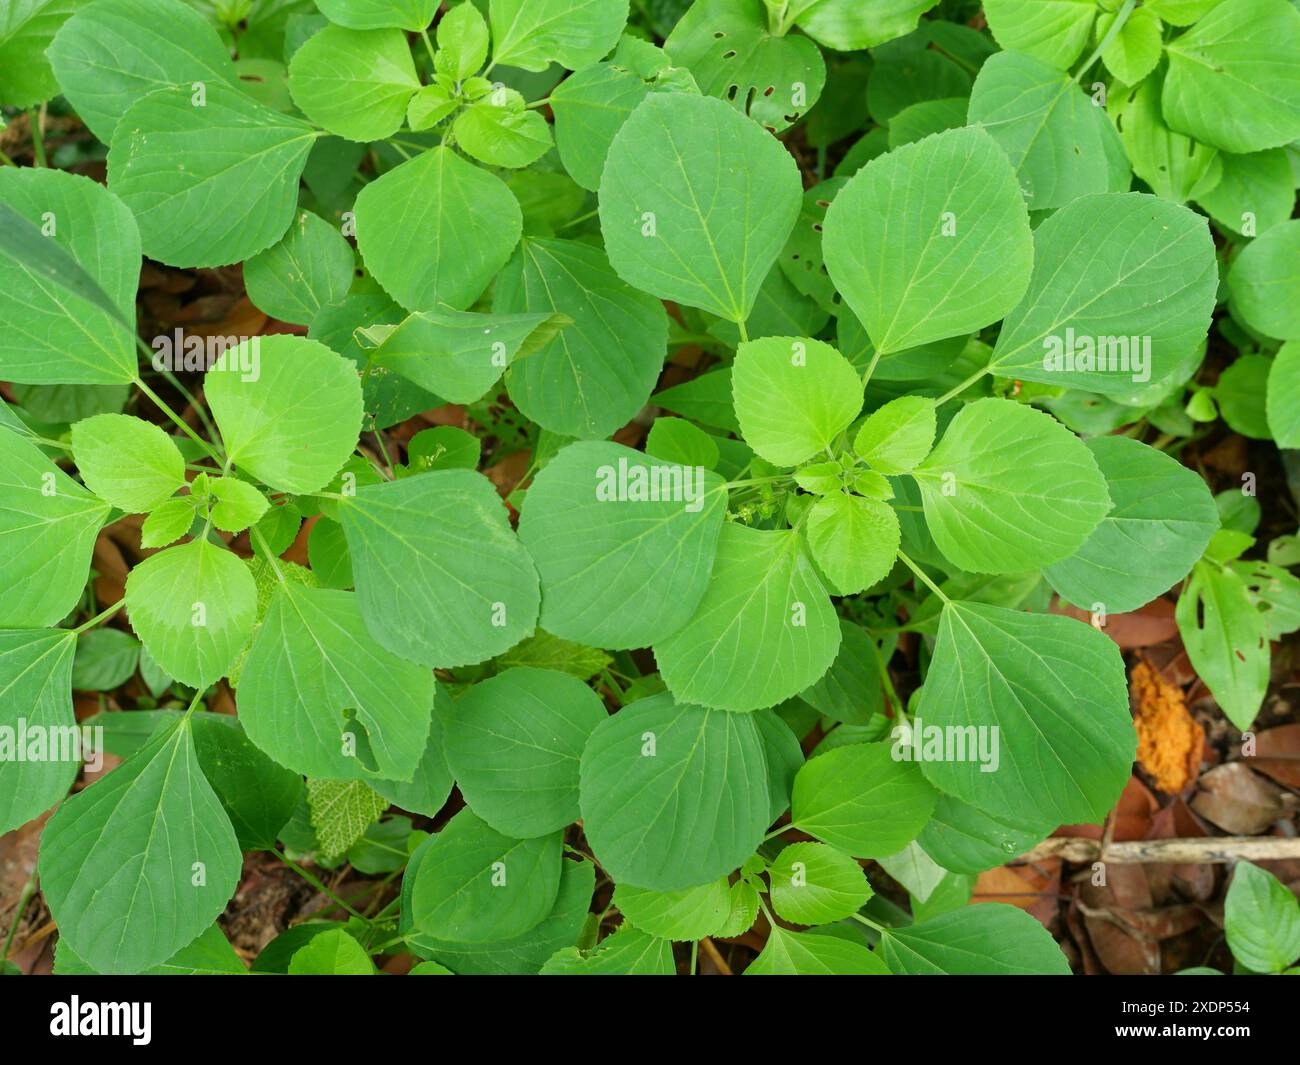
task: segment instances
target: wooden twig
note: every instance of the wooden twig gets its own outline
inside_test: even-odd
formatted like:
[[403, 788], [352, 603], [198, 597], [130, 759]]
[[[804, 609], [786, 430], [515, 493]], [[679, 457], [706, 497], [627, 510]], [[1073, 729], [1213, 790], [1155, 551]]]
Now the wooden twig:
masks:
[[[1109, 842], [1105, 846], [1105, 862], [1120, 864], [1155, 863], [1198, 864], [1217, 864], [1239, 861], [1300, 859], [1300, 838], [1268, 837], [1229, 837], [1188, 838]], [[1060, 857], [1073, 862], [1086, 863], [1101, 859], [1103, 845], [1101, 841], [1080, 837], [1048, 838], [1017, 860], [1027, 862], [1053, 857]]]
[[733, 975], [731, 968], [722, 957], [716, 946], [710, 938], [706, 937], [699, 942], [703, 951], [719, 969], [721, 975]]

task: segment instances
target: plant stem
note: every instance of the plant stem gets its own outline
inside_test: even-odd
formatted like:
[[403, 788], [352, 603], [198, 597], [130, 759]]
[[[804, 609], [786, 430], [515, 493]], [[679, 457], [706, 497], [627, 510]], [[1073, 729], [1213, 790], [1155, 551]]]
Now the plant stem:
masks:
[[382, 430], [376, 429], [373, 434], [378, 444], [379, 450], [387, 469], [382, 471], [387, 479], [391, 480], [395, 479], [394, 464], [390, 456]]
[[958, 395], [990, 372], [987, 365], [945, 393], [934, 402], [936, 408]]
[[134, 382], [140, 390], [171, 420], [209, 455], [219, 465], [223, 459], [213, 445], [206, 441], [186, 422], [175, 413], [158, 394], [151, 389], [139, 375]]
[[932, 580], [924, 571], [905, 554], [900, 551], [897, 556], [926, 585], [946, 604], [952, 601]]
[[1119, 11], [1107, 32], [1096, 49], [1079, 70], [1074, 79], [1077, 84], [1118, 35], [1127, 21], [1135, 7], [1137, 0], [1125, 0], [1124, 4]]
[[319, 879], [277, 849], [270, 852], [314, 888], [330, 899], [340, 908], [368, 924], [372, 923], [370, 919], [355, 909], [338, 896]]
[[[570, 220], [557, 228], [561, 230], [580, 224], [599, 215], [599, 209], [595, 209]], [[707, 338], [711, 340], [715, 338]]]
[[862, 385], [864, 389], [868, 385], [881, 357], [881, 350], [876, 350], [873, 355], [872, 359], [862, 377]]
[[[218, 439], [219, 435], [214, 424], [210, 419], [205, 409], [190, 391], [169, 368], [161, 367], [157, 370], [163, 378], [177, 391], [194, 410], [206, 430], [214, 440]], [[155, 351], [138, 335], [135, 342], [143, 354], [152, 362]]]
[[39, 110], [33, 107], [28, 110], [29, 124], [35, 163], [35, 167], [47, 167], [48, 165], [43, 137], [43, 124], [46, 106], [42, 104]]
[[435, 50], [432, 41], [429, 36], [427, 28], [423, 28], [420, 32], [431, 62], [434, 66], [433, 69], [436, 70], [436, 65]]
[[8, 959], [10, 950], [24, 911], [28, 902], [34, 893], [37, 880], [37, 873], [34, 868], [32, 873], [22, 891], [7, 935], [0, 953], [0, 963]]
[[736, 321], [741, 342], [747, 343], [749, 341], [749, 337], [747, 329], [747, 322], [743, 319]]
[[250, 528], [250, 539], [256, 542], [260, 547], [262, 552], [271, 565], [280, 583], [285, 583], [284, 573], [279, 566], [276, 558], [271, 551], [270, 547], [262, 533], [255, 526]]
[[71, 630], [72, 633], [78, 635], [97, 625], [122, 609], [125, 605], [125, 599], [121, 599], [115, 604], [109, 607], [95, 615], [81, 625]]
[[879, 933], [884, 934], [887, 930], [886, 926], [880, 924], [856, 912], [849, 915], [864, 925], [871, 928]]
[[8, 155], [1, 151], [0, 152], [0, 165], [6, 165], [16, 167], [19, 165], [11, 159]]

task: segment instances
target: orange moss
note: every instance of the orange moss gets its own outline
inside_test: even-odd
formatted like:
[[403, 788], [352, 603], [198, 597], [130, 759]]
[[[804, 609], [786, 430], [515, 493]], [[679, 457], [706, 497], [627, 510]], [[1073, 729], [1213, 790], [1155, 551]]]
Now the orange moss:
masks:
[[1183, 689], [1167, 680], [1145, 660], [1140, 660], [1131, 671], [1130, 685], [1135, 711], [1135, 725], [1138, 735], [1137, 761], [1150, 774], [1159, 790], [1171, 794], [1179, 793], [1198, 776], [1205, 731], [1188, 713]]

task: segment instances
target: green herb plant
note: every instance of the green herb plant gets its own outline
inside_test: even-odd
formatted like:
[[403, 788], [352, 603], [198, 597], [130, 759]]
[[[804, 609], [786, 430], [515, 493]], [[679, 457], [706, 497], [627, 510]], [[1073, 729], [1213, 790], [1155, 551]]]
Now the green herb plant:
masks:
[[[1129, 779], [1135, 748], [1122, 658], [1105, 625], [1186, 581], [1177, 613], [1194, 664], [1237, 727], [1248, 728], [1265, 694], [1270, 640], [1300, 625], [1296, 553], [1253, 562], [1250, 508], [1221, 500], [1175, 454], [1207, 421], [1300, 447], [1300, 221], [1293, 220], [1300, 125], [1300, 11], [1288, 0], [991, 0], [981, 5], [923, 0], [481, 0], [441, 6], [437, 0], [28, 0], [0, 15], [0, 100], [53, 166], [0, 166], [0, 374], [15, 401], [0, 408], [0, 725], [31, 742], [0, 757], [0, 831], [44, 815], [38, 883], [58, 928], [58, 972], [243, 972], [219, 924], [248, 852], [269, 851], [331, 893], [317, 872], [347, 862], [401, 893], [333, 898], [341, 918], [291, 927], [256, 959], [256, 971], [372, 973], [379, 957], [415, 954], [417, 973], [666, 973], [695, 970], [700, 940], [762, 934], [748, 973], [1067, 973], [1067, 958], [1037, 920], [1011, 905], [967, 905], [975, 875], [1026, 852], [1060, 825], [1102, 821]], [[248, 296], [282, 331], [223, 343], [141, 338], [135, 307], [142, 258], [187, 271], [241, 264]], [[82, 788], [71, 690], [110, 693], [138, 674], [144, 691], [84, 722], [122, 762]], [[142, 546], [120, 602], [97, 602], [91, 555], [101, 528], [132, 515]], [[57, 167], [71, 149], [39, 140], [48, 113], [74, 115], [106, 149], [106, 185]], [[904, 634], [919, 635], [923, 686], [901, 698], [888, 667]], [[415, 413], [458, 403], [470, 425], [393, 435]], [[506, 503], [482, 469], [513, 450], [530, 456]], [[865, 859], [909, 890], [911, 913], [872, 892]], [[1241, 353], [1215, 380], [1203, 370], [1208, 336]], [[1092, 623], [1048, 610], [1054, 592]]]

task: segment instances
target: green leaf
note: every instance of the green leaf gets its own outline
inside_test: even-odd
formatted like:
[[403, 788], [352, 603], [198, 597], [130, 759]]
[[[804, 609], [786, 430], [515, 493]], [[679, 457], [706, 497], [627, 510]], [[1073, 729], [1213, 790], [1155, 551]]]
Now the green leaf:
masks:
[[[1162, 54], [1163, 42], [1163, 27], [1159, 17], [1150, 7], [1144, 6], [1133, 10], [1118, 32], [1102, 52], [1102, 58], [1106, 68], [1124, 85], [1136, 85], [1154, 70]], [[1113, 26], [1116, 15], [1103, 12], [1097, 20], [1095, 33], [1100, 42]]]
[[510, 839], [492, 829], [469, 809], [462, 810], [436, 835], [415, 874], [411, 906], [417, 930], [441, 939], [469, 942], [497, 941], [519, 936], [540, 923], [551, 911], [558, 893], [562, 860], [562, 833], [556, 833], [527, 840]]
[[628, 17], [628, 0], [489, 0], [489, 19], [494, 47], [492, 64], [516, 67], [531, 71], [543, 71], [552, 61], [570, 70], [578, 70], [599, 60], [617, 44]]
[[890, 971], [879, 955], [860, 943], [836, 935], [812, 932], [794, 933], [773, 925], [764, 949], [745, 971], [745, 975], [888, 975]]
[[1120, 436], [1102, 436], [1087, 443], [1105, 479], [1114, 507], [1073, 555], [1048, 567], [1044, 575], [1061, 597], [1086, 610], [1122, 613], [1137, 609], [1164, 593], [1191, 570], [1219, 525], [1217, 509], [1202, 477], [1163, 453], [1137, 441]]
[[410, 780], [424, 752], [434, 694], [430, 671], [399, 658], [376, 644], [367, 632], [353, 593], [312, 587], [292, 582], [278, 585], [245, 662], [238, 688], [240, 716], [250, 739], [277, 762], [312, 777], [324, 779], [368, 779], [373, 776], [402, 781]]
[[369, 956], [355, 938], [340, 929], [331, 929], [313, 937], [309, 942], [294, 953], [289, 963], [288, 975], [374, 975], [375, 969]]
[[474, 471], [448, 468], [362, 488], [342, 505], [341, 518], [351, 553], [361, 613], [373, 638], [393, 653], [438, 669], [481, 662], [508, 649], [535, 629], [539, 600], [537, 576], [529, 556], [510, 527], [508, 510], [490, 481]]
[[604, 164], [614, 138], [628, 117], [651, 91], [639, 76], [610, 63], [601, 63], [575, 73], [561, 82], [551, 94], [551, 108], [554, 115], [554, 134], [557, 150], [565, 169], [580, 186], [591, 191], [599, 189]]
[[646, 437], [645, 448], [648, 455], [685, 465], [702, 467], [707, 470], [716, 468], [720, 458], [719, 448], [715, 438], [683, 417], [657, 417]]
[[430, 729], [424, 752], [410, 781], [377, 779], [369, 782], [377, 792], [402, 809], [432, 817], [437, 814], [446, 802], [452, 790], [454, 781], [445, 759], [445, 740], [439, 702], [448, 699], [446, 691], [439, 685], [435, 685], [435, 707], [430, 722]]
[[116, 689], [130, 679], [137, 669], [141, 651], [141, 644], [127, 632], [111, 628], [97, 628], [78, 635], [72, 673], [72, 687], [79, 690], [108, 692]]
[[71, 437], [74, 460], [86, 486], [103, 500], [128, 513], [148, 512], [169, 498], [185, 483], [185, 460], [172, 438], [159, 427], [135, 417], [119, 414], [102, 414], [77, 422], [72, 428]]
[[267, 511], [269, 503], [265, 496], [249, 483], [233, 477], [220, 477], [209, 480], [209, 492], [213, 501], [211, 509], [212, 522], [217, 528], [227, 532], [238, 533], [257, 523]]
[[1195, 198], [1215, 187], [1222, 176], [1222, 163], [1218, 149], [1201, 143], [1170, 129], [1161, 110], [1160, 98], [1161, 78], [1151, 78], [1126, 91], [1119, 87], [1111, 94], [1108, 109], [1121, 131], [1121, 139], [1131, 161], [1134, 173], [1149, 185], [1152, 191], [1164, 198], [1179, 203]]
[[906, 975], [969, 974], [992, 975], [1070, 975], [1069, 964], [1053, 938], [1037, 920], [1019, 908], [1001, 903], [987, 903], [962, 908], [904, 928], [888, 928], [882, 934], [881, 950], [891, 971]]
[[145, 518], [141, 528], [141, 546], [146, 549], [160, 548], [175, 542], [190, 531], [196, 517], [196, 498], [189, 495], [166, 501], [157, 507]]
[[580, 680], [557, 671], [529, 668], [513, 668], [475, 685], [451, 704], [444, 718], [447, 762], [468, 804], [489, 826], [508, 836], [525, 839], [554, 832], [579, 819], [579, 760], [591, 732], [608, 716], [598, 696]]
[[1198, 195], [1197, 203], [1206, 210], [1219, 226], [1239, 235], [1245, 230], [1261, 233], [1289, 220], [1293, 211], [1296, 199], [1294, 179], [1286, 149], [1273, 149], [1245, 155], [1219, 154], [1222, 176], [1213, 188]]
[[483, 65], [487, 57], [489, 44], [489, 33], [486, 21], [474, 4], [466, 2], [450, 8], [438, 23], [437, 34], [438, 49], [435, 58], [435, 71], [460, 82], [478, 71]]
[[122, 765], [61, 804], [44, 829], [39, 865], [42, 890], [63, 938], [92, 969], [107, 974], [139, 972], [165, 961], [211, 926], [235, 890], [241, 873], [242, 859], [235, 833], [218, 799], [199, 768], [189, 721], [182, 721], [161, 733]]
[[356, 199], [357, 240], [369, 271], [395, 300], [410, 310], [464, 309], [475, 301], [511, 256], [522, 232], [522, 217], [517, 200], [501, 179], [470, 163], [446, 147], [438, 147], [413, 158], [366, 185]]
[[662, 693], [630, 704], [595, 727], [582, 754], [580, 774], [580, 803], [586, 836], [603, 868], [616, 881], [659, 891], [673, 891], [708, 883], [735, 870], [754, 852], [769, 821], [769, 799], [764, 783], [767, 771], [763, 743], [754, 718], [677, 703], [669, 693]]
[[533, 355], [555, 333], [568, 323], [562, 315], [542, 313], [524, 314], [487, 314], [458, 311], [433, 311], [413, 313], [385, 335], [370, 357], [370, 365], [391, 370], [453, 403], [475, 403], [490, 391], [513, 360]]
[[1025, 53], [1062, 71], [1079, 58], [1089, 40], [1096, 8], [1092, 0], [985, 0], [984, 11], [994, 37], [1005, 50]]
[[916, 29], [920, 15], [936, 5], [936, 0], [875, 0], [867, 5], [855, 0], [807, 0], [795, 6], [803, 8], [793, 22], [812, 38], [828, 48], [840, 51], [849, 51], [875, 47], [891, 40], [902, 37]]
[[881, 501], [835, 492], [817, 500], [808, 512], [806, 532], [811, 554], [836, 595], [848, 595], [862, 592], [888, 575], [897, 557], [901, 536], [899, 521], [892, 507]]
[[825, 63], [818, 47], [809, 38], [795, 34], [776, 34], [770, 30], [767, 12], [762, 4], [748, 0], [700, 0], [687, 10], [663, 45], [675, 65], [690, 70], [702, 93], [731, 102], [736, 108], [775, 133], [787, 128], [817, 103], [826, 79]]
[[862, 384], [851, 364], [829, 345], [816, 340], [788, 337], [770, 337], [740, 344], [732, 372], [733, 403], [745, 440], [759, 456], [779, 466], [795, 466], [826, 449], [855, 418], [862, 407]]
[[1230, 567], [1243, 578], [1253, 601], [1264, 616], [1270, 639], [1278, 639], [1300, 628], [1300, 579], [1278, 565], [1262, 560], [1232, 562]]
[[1254, 973], [1276, 973], [1288, 968], [1300, 955], [1300, 903], [1280, 880], [1257, 865], [1244, 861], [1237, 863], [1225, 901], [1224, 923], [1228, 944], [1236, 960]]
[[915, 920], [924, 919], [916, 909], [930, 900], [932, 895], [949, 874], [932, 859], [915, 840], [896, 854], [877, 859], [879, 865], [910, 894]]
[[984, 573], [1020, 572], [1057, 562], [1075, 553], [1112, 508], [1105, 481], [1086, 445], [1051, 416], [1015, 402], [1001, 399], [982, 399], [966, 405], [951, 422], [938, 446], [915, 470], [930, 531], [945, 556], [962, 569]]
[[[248, 971], [242, 959], [236, 953], [218, 925], [213, 925], [191, 943], [174, 954], [171, 958], [139, 975], [155, 976], [200, 975], [243, 975]], [[66, 939], [60, 938], [55, 948], [54, 975], [99, 975], [68, 946]]]
[[1260, 440], [1272, 440], [1266, 413], [1266, 389], [1273, 361], [1264, 355], [1251, 353], [1240, 356], [1221, 373], [1213, 389], [1213, 395], [1220, 415], [1230, 428], [1241, 435]]
[[77, 13], [65, 23], [49, 47], [48, 58], [61, 89], [78, 116], [103, 143], [109, 144], [122, 116], [134, 104], [158, 89], [184, 85], [187, 95], [193, 82], [235, 87], [238, 77], [229, 53], [208, 21], [189, 5], [176, 0], [97, 0], [89, 4], [78, 4]]
[[675, 975], [676, 971], [670, 941], [650, 936], [628, 924], [620, 927], [592, 951], [585, 953], [574, 947], [558, 951], [542, 966], [541, 975]]
[[0, 20], [0, 102], [19, 108], [29, 107], [53, 97], [59, 90], [46, 56], [47, 49], [52, 39], [68, 17], [79, 8], [84, 0], [16, 0], [8, 4]]
[[1062, 616], [1030, 613], [977, 603], [948, 602], [944, 607], [919, 713], [925, 727], [913, 723], [910, 745], [897, 738], [901, 754], [919, 760], [922, 772], [934, 786], [996, 818], [1050, 820], [1055, 824], [1098, 823], [1117, 799], [1129, 777], [1136, 746], [1122, 661], [1114, 641], [1090, 625]]
[[[920, 47], [920, 35], [914, 41], [878, 51], [867, 82], [867, 103], [870, 116], [882, 126], [890, 124], [903, 110], [922, 101], [947, 100], [969, 96], [972, 80], [968, 72], [951, 59], [931, 49]], [[854, 158], [841, 163], [836, 176], [848, 177], [888, 148], [888, 131], [882, 130], [876, 135], [867, 134], [855, 146]]]
[[1266, 409], [1269, 428], [1279, 448], [1300, 448], [1300, 404], [1294, 403], [1294, 397], [1300, 394], [1300, 340], [1283, 344], [1274, 358], [1268, 379]]
[[886, 475], [895, 475], [909, 472], [928, 455], [933, 445], [937, 427], [937, 418], [933, 401], [922, 396], [904, 396], [886, 403], [868, 416], [859, 429], [854, 439], [854, 451], [875, 470]]
[[532, 635], [493, 660], [493, 664], [502, 670], [514, 667], [527, 667], [560, 671], [581, 680], [586, 680], [598, 674], [614, 661], [605, 651], [560, 638], [540, 629]]
[[929, 136], [967, 125], [968, 97], [962, 96], [929, 100], [924, 100], [909, 105], [894, 115], [889, 124], [889, 146], [891, 150], [923, 139]]
[[[646, 455], [611, 442], [580, 442], [566, 447], [541, 470], [526, 495], [518, 533], [538, 570], [542, 592], [540, 624], [551, 633], [589, 645], [615, 649], [643, 647], [670, 636], [688, 622], [705, 593], [727, 504], [722, 479], [712, 472], [658, 463]], [[683, 498], [672, 499], [674, 477]], [[657, 500], [648, 491], [657, 483]]]
[[288, 87], [294, 102], [308, 118], [331, 133], [355, 141], [366, 142], [385, 139], [401, 128], [411, 96], [421, 87], [404, 33], [396, 29], [355, 30], [331, 25], [314, 34], [294, 55], [288, 68]]
[[199, 765], [230, 819], [242, 850], [273, 849], [278, 835], [307, 795], [304, 783], [299, 775], [276, 764], [249, 741], [238, 719], [223, 714], [203, 713], [190, 718]]
[[670, 892], [651, 891], [621, 883], [616, 887], [613, 902], [630, 925], [652, 936], [670, 940], [692, 941], [718, 934], [731, 914], [731, 894], [726, 877], [709, 883]]
[[1247, 153], [1280, 146], [1300, 138], [1300, 69], [1295, 64], [1275, 62], [1274, 57], [1300, 51], [1300, 12], [1286, 0], [1226, 0], [1205, 15], [1191, 29], [1166, 44], [1169, 63], [1162, 100], [1164, 115], [1171, 127], [1228, 152]]
[[1198, 563], [1178, 600], [1176, 615], [1179, 631], [1193, 668], [1211, 691], [1226, 716], [1241, 730], [1248, 730], [1260, 708], [1268, 687], [1271, 657], [1267, 623], [1251, 598], [1247, 584], [1235, 570], [1222, 568], [1210, 561]]
[[[800, 693], [799, 698], [824, 716], [849, 724], [868, 726], [884, 712], [883, 683], [880, 668], [881, 655], [871, 636], [860, 626], [841, 618], [840, 623], [842, 638], [837, 657], [828, 672], [813, 686]], [[801, 754], [795, 764], [796, 770], [802, 762]]]
[[852, 744], [830, 750], [806, 762], [795, 778], [791, 806], [792, 826], [856, 857], [869, 858], [894, 854], [915, 839], [931, 815], [938, 796], [914, 765], [893, 758], [890, 746], [884, 743]]
[[1228, 274], [1228, 285], [1233, 313], [1252, 328], [1270, 337], [1285, 340], [1300, 339], [1300, 308], [1293, 296], [1300, 273], [1300, 218], [1274, 227], [1245, 246], [1233, 261]]
[[51, 463], [37, 447], [12, 430], [0, 427], [0, 586], [5, 590], [0, 599], [0, 627], [41, 627], [57, 623], [75, 607], [86, 582], [96, 535], [111, 509]]
[[1023, 295], [1031, 272], [1033, 245], [1026, 207], [1007, 155], [982, 128], [950, 130], [895, 150], [866, 164], [840, 191], [825, 214], [824, 254], [828, 271], [849, 307], [865, 326], [878, 352], [886, 354], [928, 342], [974, 331], [1005, 316]]
[[412, 854], [402, 885], [400, 928], [417, 954], [437, 959], [459, 975], [535, 975], [556, 951], [576, 944], [588, 920], [594, 885], [594, 869], [589, 861], [563, 861], [558, 891], [554, 906], [541, 922], [519, 936], [491, 942], [468, 943], [442, 940], [423, 934], [411, 934], [410, 899], [414, 883], [436, 837], [430, 837]]
[[830, 666], [839, 644], [839, 627], [827, 593], [801, 548], [798, 534], [792, 531], [763, 531], [728, 523], [721, 531], [712, 577], [698, 608], [686, 625], [653, 646], [665, 683], [680, 700], [731, 710], [746, 711], [774, 705], [812, 685]]
[[214, 81], [206, 85], [202, 107], [195, 104], [198, 91], [187, 84], [153, 92], [132, 106], [122, 117], [114, 133], [108, 157], [109, 185], [137, 218], [146, 255], [176, 267], [218, 266], [244, 260], [275, 243], [291, 224], [296, 211], [299, 179], [314, 141], [322, 134], [299, 120], [266, 108], [238, 90]]
[[140, 274], [140, 238], [132, 213], [111, 193], [90, 179], [51, 169], [6, 167], [0, 171], [0, 308], [8, 325], [0, 336], [0, 375], [10, 381], [39, 384], [112, 384], [133, 381], [137, 371], [134, 330], [134, 302]]
[[322, 856], [331, 860], [343, 856], [381, 816], [387, 807], [388, 801], [362, 780], [319, 780], [307, 780], [306, 791], [311, 823]]
[[1003, 52], [992, 56], [979, 71], [970, 97], [969, 120], [984, 127], [1010, 159], [1030, 208], [1041, 210], [1060, 207], [1086, 194], [1128, 191], [1131, 172], [1120, 137], [1104, 109], [1097, 106], [1066, 73], [1025, 53]]
[[781, 852], [769, 870], [772, 905], [778, 915], [793, 923], [805, 925], [826, 924], [843, 919], [859, 910], [873, 894], [861, 865], [844, 852], [822, 843], [802, 842], [788, 845]]
[[152, 555], [134, 568], [127, 578], [126, 602], [132, 627], [160, 666], [173, 677], [192, 687], [205, 688], [226, 674], [252, 635], [256, 614], [256, 587], [247, 566], [231, 552], [202, 538]]
[[452, 89], [442, 84], [435, 82], [421, 88], [410, 98], [407, 109], [407, 122], [412, 131], [424, 131], [433, 128], [455, 112], [461, 106], [461, 102]]
[[525, 109], [522, 98], [516, 98], [508, 105], [498, 106], [489, 99], [474, 103], [462, 111], [453, 124], [453, 133], [459, 146], [471, 157], [490, 166], [514, 168], [526, 167], [548, 152], [553, 146], [550, 125], [539, 112]]
[[[4, 735], [0, 739], [0, 834], [7, 833], [31, 821], [63, 797], [77, 777], [83, 754], [81, 742], [63, 745], [62, 741], [81, 738], [73, 712], [71, 693], [71, 673], [76, 640], [67, 631], [47, 629], [0, 630], [0, 727]], [[51, 748], [56, 741], [61, 745], [57, 751]]]
[[932, 817], [918, 837], [917, 843], [942, 867], [960, 874], [975, 874], [1004, 865], [1030, 850], [1054, 830], [1056, 823], [1032, 823], [1019, 816], [1007, 819], [995, 817], [949, 795], [940, 795]]
[[622, 281], [601, 250], [576, 241], [528, 238], [497, 280], [493, 307], [498, 314], [562, 314], [572, 321], [528, 356], [510, 364], [506, 381], [512, 400], [527, 417], [549, 430], [566, 436], [592, 439], [606, 437], [631, 420], [644, 406], [662, 370], [668, 337], [668, 318], [661, 302]]
[[316, 341], [288, 334], [249, 339], [222, 354], [205, 379], [205, 397], [221, 432], [229, 461], [274, 489], [299, 494], [318, 491], [331, 480], [355, 448], [362, 419], [362, 390], [353, 364]]
[[410, 31], [424, 30], [432, 23], [440, 5], [440, 0], [318, 0], [316, 6], [333, 22], [349, 28], [361, 30], [385, 28], [395, 28]]
[[[651, 94], [638, 106], [614, 138], [600, 182], [600, 224], [613, 268], [629, 283], [656, 296], [699, 308], [740, 323], [751, 313], [760, 286], [784, 246], [800, 210], [801, 186], [796, 166], [782, 144], [721, 100], [678, 93]], [[746, 166], [718, 167], [719, 158], [745, 159]]]
[[1035, 272], [1024, 298], [1003, 324], [990, 367], [999, 374], [1118, 397], [1141, 391], [1136, 386], [1168, 381], [1204, 339], [1215, 303], [1217, 271], [1213, 245], [1205, 220], [1186, 208], [1145, 194], [1124, 193], [1081, 197], [1054, 213], [1035, 232]]
[[1149, 8], [1165, 22], [1175, 26], [1187, 26], [1197, 21], [1223, 0], [1146, 0], [1145, 6]]
[[310, 324], [322, 308], [346, 297], [353, 281], [354, 257], [352, 249], [336, 228], [315, 214], [303, 210], [278, 243], [248, 260], [244, 267], [244, 279], [249, 298], [257, 308], [282, 321], [298, 324]]

